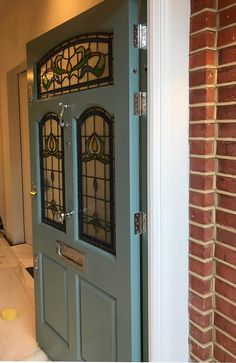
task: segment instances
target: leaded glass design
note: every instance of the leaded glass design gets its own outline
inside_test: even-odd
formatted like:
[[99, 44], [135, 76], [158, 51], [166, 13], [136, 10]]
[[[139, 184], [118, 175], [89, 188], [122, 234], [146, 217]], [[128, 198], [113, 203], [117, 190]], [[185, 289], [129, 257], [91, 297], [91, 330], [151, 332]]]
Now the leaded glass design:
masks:
[[79, 238], [103, 249], [115, 254], [115, 242], [114, 238], [115, 234], [114, 211], [114, 166], [113, 143], [113, 117], [103, 109], [97, 107], [88, 109], [83, 113], [78, 122], [78, 184], [79, 206]]
[[64, 155], [63, 128], [60, 127], [58, 114], [53, 113], [47, 113], [42, 119], [39, 124], [40, 163], [41, 183], [41, 199], [42, 221], [43, 222], [65, 232], [66, 227], [65, 222], [59, 222], [57, 213], [65, 210], [65, 193], [64, 170]]
[[47, 54], [40, 60], [37, 66], [38, 82], [38, 98], [46, 98], [52, 96], [83, 90], [105, 86], [113, 84], [112, 63], [112, 44], [113, 34], [99, 33], [79, 36], [62, 43]]

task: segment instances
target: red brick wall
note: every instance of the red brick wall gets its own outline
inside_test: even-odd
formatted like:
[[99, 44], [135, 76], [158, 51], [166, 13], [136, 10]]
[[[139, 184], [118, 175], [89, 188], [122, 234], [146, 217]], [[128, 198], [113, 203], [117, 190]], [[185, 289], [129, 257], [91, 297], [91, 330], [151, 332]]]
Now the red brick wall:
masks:
[[190, 236], [189, 259], [190, 278], [189, 301], [190, 334], [189, 345], [191, 361], [202, 361], [213, 360], [223, 362], [229, 361], [236, 362], [236, 0], [191, 0], [190, 45]]

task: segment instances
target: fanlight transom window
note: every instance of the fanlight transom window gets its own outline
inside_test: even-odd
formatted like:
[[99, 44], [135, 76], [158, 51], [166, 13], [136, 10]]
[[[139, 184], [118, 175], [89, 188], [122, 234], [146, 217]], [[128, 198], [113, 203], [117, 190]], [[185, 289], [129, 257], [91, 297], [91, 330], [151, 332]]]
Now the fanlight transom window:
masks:
[[52, 50], [41, 59], [37, 64], [38, 84], [38, 98], [42, 99], [47, 97], [105, 86], [113, 84], [112, 55], [112, 46], [113, 34], [99, 33], [80, 36], [67, 41], [61, 44]]

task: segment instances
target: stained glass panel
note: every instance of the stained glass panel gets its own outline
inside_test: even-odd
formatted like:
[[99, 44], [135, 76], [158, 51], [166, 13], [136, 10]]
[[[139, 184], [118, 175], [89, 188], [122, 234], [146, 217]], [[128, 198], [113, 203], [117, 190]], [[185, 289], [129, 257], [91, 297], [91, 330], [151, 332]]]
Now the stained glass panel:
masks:
[[113, 84], [112, 63], [112, 34], [105, 34], [92, 34], [80, 36], [69, 40], [61, 44], [52, 50], [41, 59], [37, 65], [38, 83], [38, 98], [46, 98], [51, 96], [74, 92]]
[[79, 173], [78, 177], [79, 205], [79, 229], [80, 239], [84, 240], [101, 248], [115, 254], [115, 242], [114, 238], [115, 234], [114, 211], [114, 166], [113, 143], [113, 117], [101, 108], [90, 108], [83, 113], [78, 122], [78, 169]]
[[40, 158], [41, 186], [41, 200], [42, 220], [43, 222], [63, 231], [65, 231], [66, 227], [65, 222], [61, 222], [58, 220], [57, 213], [65, 210], [65, 199], [64, 176], [64, 161], [63, 128], [60, 127], [59, 122], [59, 116], [54, 113], [47, 113], [40, 122], [39, 127]]

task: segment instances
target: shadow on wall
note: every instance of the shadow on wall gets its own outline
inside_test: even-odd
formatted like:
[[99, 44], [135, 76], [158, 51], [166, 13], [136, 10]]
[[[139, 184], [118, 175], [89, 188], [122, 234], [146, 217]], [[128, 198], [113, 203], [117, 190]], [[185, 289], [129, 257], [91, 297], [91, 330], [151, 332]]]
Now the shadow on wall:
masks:
[[3, 231], [4, 229], [3, 220], [2, 222], [2, 218], [0, 215], [0, 230]]

